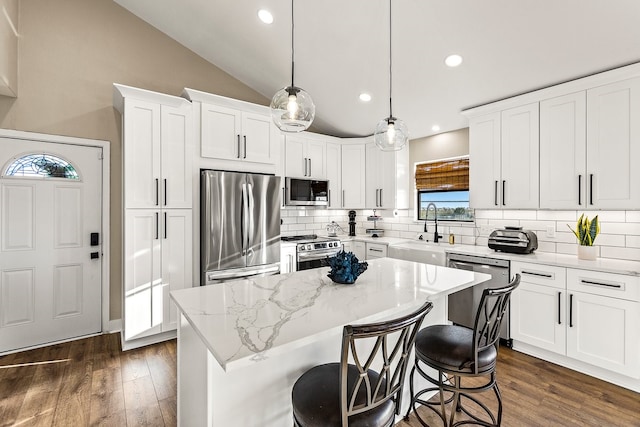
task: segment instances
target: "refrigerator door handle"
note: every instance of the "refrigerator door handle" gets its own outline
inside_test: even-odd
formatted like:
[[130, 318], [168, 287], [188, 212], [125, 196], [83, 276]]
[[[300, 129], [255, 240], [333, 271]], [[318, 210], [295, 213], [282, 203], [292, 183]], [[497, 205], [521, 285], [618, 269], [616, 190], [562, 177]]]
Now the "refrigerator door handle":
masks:
[[246, 242], [248, 239], [248, 215], [249, 217], [248, 202], [247, 185], [245, 182], [242, 186], [242, 200], [241, 219], [240, 230], [241, 234], [241, 238], [242, 256], [246, 256], [247, 246]]
[[247, 209], [248, 227], [248, 231], [246, 239], [246, 245], [245, 250], [247, 251], [247, 255], [252, 255], [253, 253], [252, 244], [253, 246], [252, 237], [254, 234], [255, 225], [254, 216], [252, 213], [254, 209], [254, 203], [253, 184], [246, 184], [247, 188]]

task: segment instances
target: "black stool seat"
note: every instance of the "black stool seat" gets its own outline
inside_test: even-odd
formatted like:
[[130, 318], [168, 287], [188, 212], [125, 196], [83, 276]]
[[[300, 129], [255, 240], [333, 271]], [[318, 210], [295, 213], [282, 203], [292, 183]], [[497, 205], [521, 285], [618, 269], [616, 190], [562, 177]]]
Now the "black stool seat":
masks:
[[[294, 417], [298, 424], [311, 427], [316, 426], [321, 427], [342, 426], [342, 421], [340, 397], [340, 363], [332, 363], [314, 367], [301, 376], [295, 384], [292, 393], [292, 400]], [[382, 426], [390, 426], [394, 423], [395, 407], [394, 401], [390, 399], [379, 406], [360, 414], [352, 415], [349, 419], [349, 427]], [[354, 365], [348, 365], [347, 376], [347, 387], [351, 391], [359, 376], [359, 371]], [[362, 383], [356, 395], [355, 406], [364, 406], [366, 402], [366, 390], [365, 383]], [[380, 374], [370, 369], [367, 373], [371, 384], [376, 384]]]
[[419, 331], [416, 338], [415, 347], [416, 354], [419, 359], [429, 365], [445, 372], [464, 373], [481, 373], [491, 371], [495, 366], [497, 358], [497, 350], [494, 345], [479, 352], [477, 371], [474, 362], [473, 330], [462, 326], [452, 325], [433, 325]]

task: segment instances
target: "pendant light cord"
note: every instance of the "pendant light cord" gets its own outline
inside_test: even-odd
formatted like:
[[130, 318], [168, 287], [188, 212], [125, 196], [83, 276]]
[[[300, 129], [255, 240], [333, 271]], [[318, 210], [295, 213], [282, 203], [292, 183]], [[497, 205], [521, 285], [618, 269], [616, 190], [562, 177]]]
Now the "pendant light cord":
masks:
[[391, 4], [391, 0], [389, 0], [389, 95], [390, 113], [389, 118], [393, 118], [392, 109], [392, 16], [391, 11], [392, 9]]
[[291, 73], [291, 87], [295, 87], [294, 82], [294, 0], [292, 0], [291, 3], [291, 56], [292, 60]]

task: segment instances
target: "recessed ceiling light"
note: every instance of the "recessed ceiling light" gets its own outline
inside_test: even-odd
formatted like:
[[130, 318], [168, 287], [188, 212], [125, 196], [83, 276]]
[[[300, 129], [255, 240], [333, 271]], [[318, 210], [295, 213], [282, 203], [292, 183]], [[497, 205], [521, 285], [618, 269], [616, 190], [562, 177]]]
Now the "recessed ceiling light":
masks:
[[266, 24], [270, 24], [273, 23], [273, 15], [268, 11], [264, 9], [260, 9], [258, 12], [258, 16], [261, 21]]
[[456, 54], [448, 55], [445, 59], [445, 64], [450, 67], [455, 67], [459, 66], [462, 62], [462, 58], [461, 56]]
[[370, 94], [366, 93], [362, 93], [359, 95], [359, 99], [363, 102], [370, 102], [372, 98]]
[[432, 131], [436, 132], [440, 131], [440, 126], [436, 125], [433, 125], [432, 127]]

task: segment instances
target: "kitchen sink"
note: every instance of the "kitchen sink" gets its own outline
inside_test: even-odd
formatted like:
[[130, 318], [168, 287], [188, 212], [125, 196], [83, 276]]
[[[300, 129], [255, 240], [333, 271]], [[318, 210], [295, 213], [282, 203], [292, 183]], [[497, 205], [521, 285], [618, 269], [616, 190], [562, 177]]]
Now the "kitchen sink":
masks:
[[446, 266], [446, 251], [453, 249], [456, 245], [451, 245], [445, 242], [439, 243], [420, 241], [408, 241], [400, 243], [393, 244], [388, 247], [387, 257], [411, 261]]

